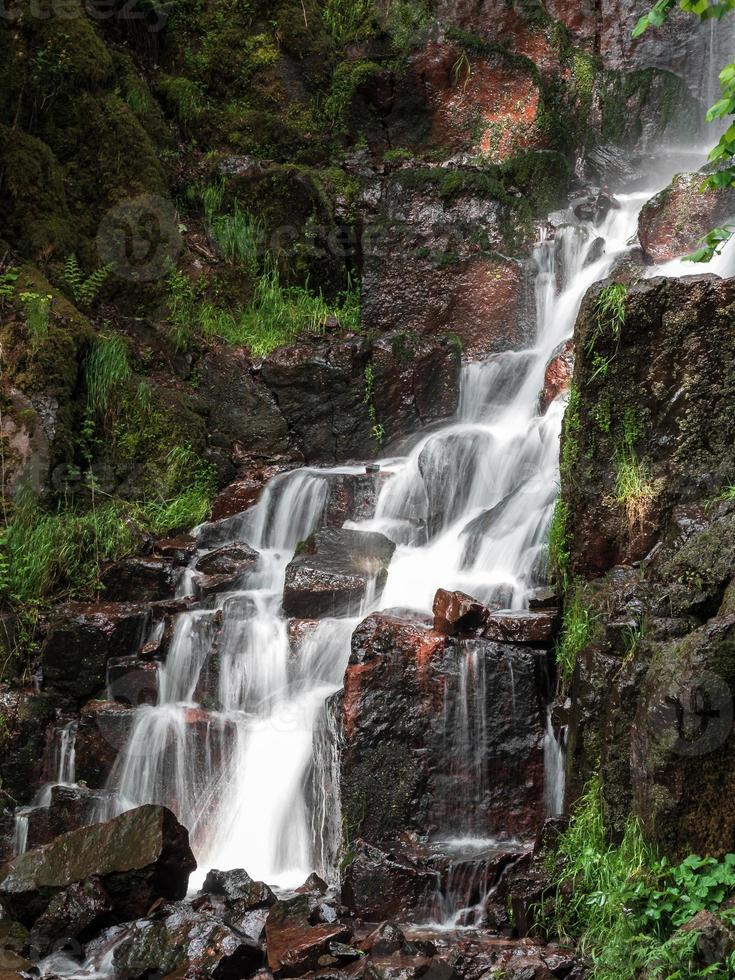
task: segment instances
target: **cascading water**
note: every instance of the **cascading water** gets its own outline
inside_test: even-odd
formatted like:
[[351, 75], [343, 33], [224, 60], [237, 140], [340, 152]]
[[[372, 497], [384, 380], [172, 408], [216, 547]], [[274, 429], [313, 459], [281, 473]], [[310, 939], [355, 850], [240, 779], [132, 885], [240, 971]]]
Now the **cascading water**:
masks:
[[77, 724], [74, 720], [53, 733], [52, 755], [48, 767], [54, 778], [41, 787], [30, 804], [16, 810], [13, 845], [14, 855], [23, 854], [27, 848], [30, 815], [36, 810], [47, 808], [51, 805], [53, 789], [58, 786], [69, 787], [75, 785], [75, 747]]
[[[335, 717], [325, 706], [342, 683], [357, 617], [328, 618], [297, 640], [291, 638], [281, 605], [286, 567], [297, 546], [321, 521], [331, 477], [350, 469], [298, 470], [279, 475], [268, 485], [260, 502], [240, 517], [200, 529], [198, 556], [229, 542], [246, 542], [260, 553], [258, 563], [235, 588], [179, 614], [166, 662], [158, 672], [158, 703], [137, 708], [131, 737], [115, 763], [108, 787], [114, 792], [103, 816], [148, 801], [170, 805], [189, 830], [200, 868], [192, 882], [198, 885], [209, 867], [245, 867], [251, 875], [283, 888], [299, 885], [313, 869], [333, 877], [340, 830]], [[594, 282], [606, 276], [634, 238], [639, 208], [675, 169], [677, 160], [652, 188], [623, 195], [597, 227], [562, 214], [542, 229], [534, 253], [536, 322], [528, 347], [463, 366], [459, 412], [450, 422], [419, 437], [406, 457], [381, 461], [385, 476], [372, 519], [346, 524], [361, 531], [381, 531], [397, 544], [382, 597], [364, 600], [361, 616], [375, 606], [429, 612], [436, 588], [460, 589], [496, 607], [521, 609], [544, 576], [544, 539], [558, 490], [558, 444], [564, 405], [559, 397], [542, 413], [538, 405], [546, 366], [555, 349], [570, 336], [583, 295]], [[461, 752], [464, 776], [473, 753], [482, 752], [484, 722], [476, 689], [483, 687], [484, 670], [476, 652], [466, 651], [465, 689], [455, 705], [452, 753]], [[563, 757], [549, 724], [546, 740], [547, 812], [559, 812], [563, 799]], [[448, 833], [482, 842], [481, 794], [476, 785]], [[197, 577], [192, 569], [182, 577], [179, 593], [192, 592]], [[443, 911], [453, 922], [459, 919], [451, 900]]]

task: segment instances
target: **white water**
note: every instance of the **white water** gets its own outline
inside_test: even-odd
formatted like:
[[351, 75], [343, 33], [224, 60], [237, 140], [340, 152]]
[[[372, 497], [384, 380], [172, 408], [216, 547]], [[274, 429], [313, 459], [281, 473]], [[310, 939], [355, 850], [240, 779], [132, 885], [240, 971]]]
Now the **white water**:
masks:
[[54, 775], [53, 780], [43, 785], [28, 806], [21, 807], [16, 811], [13, 844], [13, 855], [24, 854], [27, 848], [29, 824], [29, 817], [34, 810], [50, 807], [53, 789], [58, 786], [75, 786], [75, 744], [77, 723], [75, 721], [54, 732], [53, 753], [50, 768]]
[[[189, 830], [200, 868], [191, 882], [199, 885], [209, 867], [245, 867], [251, 875], [282, 887], [298, 886], [312, 870], [332, 876], [340, 826], [334, 721], [325, 710], [325, 702], [341, 685], [357, 618], [325, 619], [292, 650], [281, 602], [286, 567], [296, 547], [321, 521], [330, 473], [360, 471], [344, 467], [336, 470], [300, 470], [280, 475], [269, 484], [259, 504], [220, 531], [204, 527], [202, 539], [210, 548], [229, 541], [245, 541], [260, 552], [259, 563], [236, 590], [179, 615], [168, 656], [158, 675], [158, 705], [138, 707], [131, 739], [115, 763], [109, 785], [115, 795], [102, 816], [145, 802], [162, 802], [172, 807]], [[540, 416], [537, 404], [547, 363], [558, 344], [571, 336], [582, 296], [633, 245], [639, 208], [677, 169], [675, 160], [644, 190], [618, 196], [619, 205], [598, 228], [560, 216], [554, 234], [542, 230], [534, 251], [536, 327], [530, 347], [463, 366], [459, 412], [448, 424], [419, 437], [407, 457], [381, 463], [390, 475], [383, 483], [373, 519], [347, 526], [383, 532], [398, 544], [382, 596], [367, 597], [362, 609], [399, 607], [429, 612], [436, 588], [460, 589], [497, 606], [523, 608], [530, 590], [543, 581], [545, 536], [558, 490], [558, 443], [564, 405], [560, 397]], [[562, 754], [549, 728], [546, 741], [548, 811], [559, 812], [563, 798]], [[468, 753], [480, 743], [483, 718], [468, 698], [462, 733]], [[468, 800], [467, 820], [452, 833], [482, 836], [482, 822]], [[485, 674], [471, 652], [462, 675], [468, 692]], [[197, 578], [192, 570], [182, 578], [180, 592], [192, 592]], [[605, 239], [605, 255], [590, 262], [597, 237]]]

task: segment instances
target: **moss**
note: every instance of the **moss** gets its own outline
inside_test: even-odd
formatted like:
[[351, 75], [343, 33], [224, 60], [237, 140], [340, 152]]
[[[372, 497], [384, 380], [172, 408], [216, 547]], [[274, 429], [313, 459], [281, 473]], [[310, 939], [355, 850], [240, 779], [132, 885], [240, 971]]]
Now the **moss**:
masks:
[[24, 256], [34, 259], [67, 254], [76, 247], [77, 236], [67, 202], [62, 168], [50, 148], [40, 140], [0, 124], [0, 208], [3, 214], [4, 233], [10, 244]]

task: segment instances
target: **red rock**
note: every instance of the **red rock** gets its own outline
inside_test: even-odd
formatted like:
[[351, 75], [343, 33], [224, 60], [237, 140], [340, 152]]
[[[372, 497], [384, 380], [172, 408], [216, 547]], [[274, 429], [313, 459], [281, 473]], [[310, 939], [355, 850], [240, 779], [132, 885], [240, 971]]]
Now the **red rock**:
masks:
[[160, 556], [127, 558], [109, 565], [104, 571], [101, 578], [106, 600], [113, 602], [150, 602], [174, 597], [175, 585], [174, 559]]
[[258, 460], [250, 460], [240, 471], [236, 479], [230, 484], [215, 498], [212, 508], [211, 521], [217, 521], [240, 513], [257, 503], [266, 484], [275, 476], [291, 468], [293, 464], [284, 460], [268, 463]]
[[350, 941], [352, 933], [348, 926], [338, 921], [330, 923], [311, 924], [311, 909], [309, 896], [303, 895], [293, 899], [282, 900], [273, 905], [266, 921], [266, 934], [268, 965], [273, 972], [281, 976], [298, 976], [319, 966], [319, 958], [329, 953], [330, 943]]
[[735, 192], [728, 190], [700, 190], [704, 175], [697, 173], [684, 173], [675, 175], [670, 185], [650, 200], [642, 209], [639, 217], [638, 234], [644, 253], [650, 262], [661, 263], [686, 255], [696, 248], [698, 239], [731, 215], [735, 209]]
[[540, 401], [540, 413], [544, 413], [552, 402], [563, 393], [567, 392], [571, 386], [574, 364], [574, 344], [570, 338], [555, 349], [545, 371], [544, 386]]
[[482, 628], [487, 619], [488, 611], [482, 603], [468, 595], [460, 591], [450, 592], [440, 588], [436, 593], [433, 603], [434, 627], [435, 632], [449, 636], [472, 635]]

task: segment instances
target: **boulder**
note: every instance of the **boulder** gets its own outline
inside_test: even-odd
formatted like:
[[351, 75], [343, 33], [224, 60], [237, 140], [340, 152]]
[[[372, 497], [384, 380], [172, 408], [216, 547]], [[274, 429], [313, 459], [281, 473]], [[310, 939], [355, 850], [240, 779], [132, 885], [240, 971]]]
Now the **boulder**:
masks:
[[44, 790], [44, 802], [27, 810], [27, 849], [34, 849], [50, 842], [62, 834], [85, 825], [94, 821], [96, 809], [101, 799], [100, 795], [91, 791], [83, 786], [72, 786], [58, 785]]
[[142, 704], [156, 704], [158, 697], [157, 677], [160, 667], [160, 662], [156, 660], [142, 659], [135, 655], [130, 656], [111, 658], [107, 666], [107, 688], [110, 696], [114, 701], [135, 707]]
[[264, 955], [260, 945], [237, 934], [234, 930], [211, 913], [182, 906], [168, 910], [163, 918], [141, 919], [130, 924], [114, 949], [112, 964], [114, 976], [120, 980], [137, 980], [141, 977], [164, 976], [196, 979], [236, 980], [253, 975], [264, 963]]
[[149, 557], [131, 557], [113, 563], [103, 571], [101, 579], [106, 601], [113, 602], [150, 602], [174, 597], [176, 578], [175, 564], [173, 557], [151, 556]]
[[722, 918], [707, 910], [702, 910], [694, 916], [683, 926], [679, 932], [684, 935], [694, 933], [698, 934], [694, 954], [696, 964], [703, 969], [717, 964], [723, 965], [735, 950], [735, 932], [730, 926], [726, 925]]
[[[134, 712], [130, 709], [137, 701], [132, 695], [130, 702], [104, 701], [91, 701], [82, 708], [75, 743], [75, 764], [76, 778], [83, 781], [91, 788], [104, 788], [119, 752], [127, 743], [132, 730]], [[150, 673], [144, 672], [141, 679], [144, 690], [150, 691]], [[130, 697], [132, 684], [127, 684], [126, 693]]]
[[46, 684], [66, 698], [80, 705], [105, 689], [108, 659], [133, 654], [138, 650], [145, 636], [150, 620], [150, 610], [144, 606], [127, 603], [103, 603], [90, 605], [71, 603], [58, 611], [52, 620], [41, 650], [41, 664]]
[[276, 974], [284, 977], [301, 975], [320, 966], [320, 958], [329, 955], [332, 944], [349, 942], [353, 934], [349, 926], [339, 921], [327, 922], [315, 921], [309, 897], [303, 895], [278, 901], [271, 908], [266, 921], [266, 935], [268, 966]]
[[359, 473], [340, 473], [327, 475], [327, 497], [322, 518], [322, 524], [330, 527], [341, 528], [346, 521], [361, 521], [373, 518], [379, 490], [380, 478], [378, 473], [363, 472]]
[[112, 911], [111, 899], [96, 876], [82, 881], [76, 881], [54, 896], [31, 930], [30, 937], [31, 945], [43, 955], [57, 944], [69, 939], [77, 939], [85, 934], [91, 934], [96, 927], [106, 922]]
[[434, 631], [449, 636], [456, 636], [473, 635], [483, 628], [488, 616], [488, 611], [483, 604], [462, 592], [449, 592], [443, 589], [438, 589], [433, 601]]
[[657, 264], [681, 257], [694, 251], [700, 238], [735, 215], [735, 191], [728, 189], [708, 190], [703, 192], [701, 188], [705, 175], [701, 173], [680, 173], [673, 178], [671, 184], [646, 203], [639, 214], [638, 235], [646, 260]]
[[14, 858], [0, 873], [0, 902], [6, 911], [25, 925], [32, 925], [49, 907], [52, 900], [71, 885], [96, 877], [110, 898], [111, 908], [118, 922], [144, 915], [156, 899], [178, 900], [185, 896], [190, 872], [197, 866], [188, 843], [188, 832], [165, 807], [146, 805], [126, 812], [111, 820], [70, 831], [44, 846]]
[[264, 486], [274, 477], [290, 468], [293, 464], [286, 461], [265, 462], [254, 457], [242, 466], [235, 479], [218, 494], [212, 505], [211, 520], [218, 521], [241, 513], [259, 501]]
[[284, 593], [284, 610], [288, 616], [303, 618], [339, 615], [358, 612], [361, 604], [369, 591], [371, 599], [378, 599], [387, 578], [388, 569], [395, 547], [394, 543], [379, 533], [326, 528], [314, 532], [297, 550], [297, 554], [287, 568]]
[[368, 921], [395, 919], [399, 921], [420, 921], [430, 907], [440, 881], [439, 874], [407, 856], [386, 852], [359, 840], [353, 845], [352, 852], [354, 856], [344, 870], [342, 894], [344, 903], [359, 917]]
[[259, 560], [259, 553], [242, 542], [241, 544], [220, 548], [205, 555], [197, 560], [195, 568], [199, 575], [198, 584], [202, 594], [207, 595], [222, 591], [227, 591], [236, 587], [239, 581], [245, 574], [253, 569]]
[[231, 870], [225, 872], [213, 869], [208, 872], [202, 887], [202, 892], [222, 896], [227, 903], [237, 903], [241, 911], [249, 910], [261, 906], [271, 906], [276, 900], [274, 894], [265, 883], [254, 881], [243, 869]]

